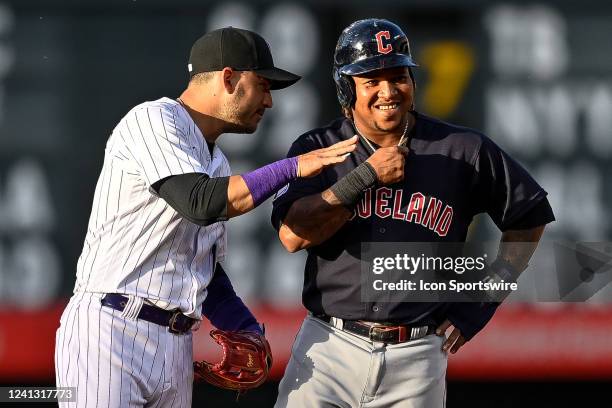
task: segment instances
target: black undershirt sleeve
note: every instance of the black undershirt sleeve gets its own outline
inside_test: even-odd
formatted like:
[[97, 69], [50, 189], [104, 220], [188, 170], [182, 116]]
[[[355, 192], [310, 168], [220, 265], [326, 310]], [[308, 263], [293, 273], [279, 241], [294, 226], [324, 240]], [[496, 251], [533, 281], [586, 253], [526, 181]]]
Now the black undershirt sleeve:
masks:
[[176, 211], [183, 217], [196, 224], [204, 226], [227, 220], [227, 196], [229, 177], [217, 177], [211, 178], [207, 175], [202, 173], [188, 173], [177, 175], [172, 175], [157, 182], [152, 185], [153, 189]]

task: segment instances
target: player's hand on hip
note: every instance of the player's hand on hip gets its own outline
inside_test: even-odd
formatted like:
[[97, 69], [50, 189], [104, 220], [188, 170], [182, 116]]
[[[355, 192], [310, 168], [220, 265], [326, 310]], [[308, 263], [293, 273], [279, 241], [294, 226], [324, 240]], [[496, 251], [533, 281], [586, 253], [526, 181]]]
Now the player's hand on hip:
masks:
[[369, 157], [367, 161], [374, 169], [377, 175], [379, 184], [385, 185], [399, 182], [403, 180], [404, 176], [404, 170], [405, 158], [409, 151], [408, 147], [400, 146], [394, 146], [392, 147], [383, 147], [378, 149]]
[[444, 336], [446, 332], [449, 327], [453, 327], [451, 334], [446, 339], [442, 347], [442, 351], [448, 353], [455, 354], [459, 349], [462, 346], [466, 343], [466, 339], [461, 333], [459, 329], [453, 326], [449, 320], [445, 320], [436, 330], [436, 335], [440, 336]]
[[356, 147], [357, 140], [358, 140], [357, 136], [353, 136], [352, 138], [339, 142], [329, 147], [315, 150], [305, 154], [298, 156], [298, 169], [297, 176], [303, 178], [317, 176], [324, 168], [344, 161]]

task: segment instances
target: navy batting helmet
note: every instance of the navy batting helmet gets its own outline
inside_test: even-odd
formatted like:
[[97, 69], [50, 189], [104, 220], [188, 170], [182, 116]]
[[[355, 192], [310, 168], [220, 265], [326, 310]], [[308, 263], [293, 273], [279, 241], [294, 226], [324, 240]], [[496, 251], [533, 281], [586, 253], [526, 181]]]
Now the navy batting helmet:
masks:
[[348, 108], [354, 105], [355, 99], [354, 83], [348, 76], [363, 74], [376, 70], [399, 67], [412, 67], [419, 66], [412, 60], [408, 39], [399, 26], [387, 20], [374, 18], [356, 21], [343, 30], [338, 40], [334, 54], [333, 76], [336, 86], [338, 99], [342, 108]]

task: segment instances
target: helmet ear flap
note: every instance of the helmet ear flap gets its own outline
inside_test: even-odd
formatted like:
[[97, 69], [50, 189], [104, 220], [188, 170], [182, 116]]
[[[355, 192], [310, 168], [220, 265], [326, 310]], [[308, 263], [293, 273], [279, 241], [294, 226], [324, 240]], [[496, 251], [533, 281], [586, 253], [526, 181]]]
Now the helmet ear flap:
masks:
[[342, 74], [337, 67], [334, 67], [333, 74], [334, 80], [336, 84], [337, 96], [340, 104], [342, 108], [347, 109], [353, 106], [355, 102], [355, 96], [354, 83], [352, 79], [346, 75]]

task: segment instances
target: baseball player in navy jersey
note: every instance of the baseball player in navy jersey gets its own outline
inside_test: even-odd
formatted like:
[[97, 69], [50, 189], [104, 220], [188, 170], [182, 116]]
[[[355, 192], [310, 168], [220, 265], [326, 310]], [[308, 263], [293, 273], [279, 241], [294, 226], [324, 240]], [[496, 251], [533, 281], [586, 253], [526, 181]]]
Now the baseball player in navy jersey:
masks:
[[343, 161], [355, 147], [356, 138], [322, 150], [279, 161], [242, 175], [232, 175], [227, 159], [215, 143], [221, 133], [253, 133], [266, 110], [272, 107], [271, 91], [292, 85], [301, 77], [275, 67], [267, 42], [255, 32], [233, 28], [224, 28], [207, 33], [193, 44], [189, 60], [190, 82], [178, 99], [165, 98], [140, 104], [128, 112], [113, 131], [106, 146], [103, 166], [96, 188], [83, 250], [78, 262], [74, 293], [62, 316], [56, 339], [55, 363], [57, 386], [76, 387], [77, 401], [68, 405], [82, 407], [191, 407], [193, 372], [191, 329], [205, 316], [221, 330], [262, 332], [258, 322], [235, 293], [220, 263], [227, 257], [227, 235], [225, 223], [228, 219], [248, 212], [294, 178], [313, 176], [329, 165]]
[[305, 248], [308, 253], [304, 274], [303, 302], [309, 313], [296, 338], [289, 363], [280, 385], [276, 407], [443, 407], [445, 403], [445, 378], [448, 352], [453, 353], [482, 329], [491, 318], [498, 304], [493, 302], [453, 303], [378, 303], [361, 301], [361, 242], [464, 242], [473, 216], [486, 211], [502, 232], [502, 241], [530, 243], [510, 251], [501, 250], [488, 273], [490, 279], [515, 278], [526, 266], [547, 223], [555, 220], [545, 192], [522, 167], [486, 136], [471, 129], [443, 122], [416, 111], [414, 105], [415, 83], [411, 68], [418, 66], [412, 58], [407, 37], [397, 24], [379, 18], [354, 22], [342, 32], [335, 49], [333, 75], [344, 116], [323, 127], [307, 132], [294, 142], [288, 154], [290, 158], [358, 136], [359, 144], [349, 159], [313, 178], [293, 180], [275, 198], [272, 220], [282, 243], [291, 253]]

